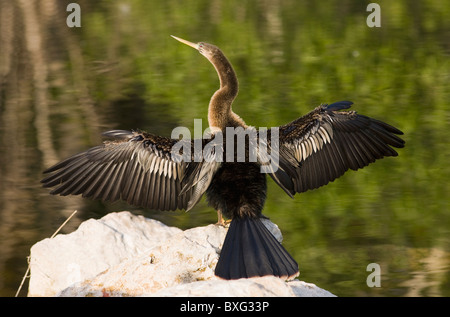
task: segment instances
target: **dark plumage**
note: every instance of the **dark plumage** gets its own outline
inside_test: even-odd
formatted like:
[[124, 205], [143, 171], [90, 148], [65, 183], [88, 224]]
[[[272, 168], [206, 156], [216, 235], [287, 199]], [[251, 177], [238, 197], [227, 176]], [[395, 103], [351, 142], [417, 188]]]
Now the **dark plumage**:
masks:
[[339, 111], [349, 108], [352, 102], [343, 101], [329, 105], [321, 105], [306, 115], [286, 125], [280, 127], [280, 156], [290, 164], [294, 171], [289, 174], [293, 181], [292, 185], [284, 184], [290, 194], [299, 193], [325, 185], [344, 174], [349, 169], [356, 170], [386, 156], [397, 156], [398, 154], [392, 147], [402, 148], [405, 142], [395, 134], [403, 134], [401, 131], [381, 121], [358, 114], [354, 111]]
[[[50, 194], [75, 195], [108, 201], [124, 200], [130, 204], [160, 210], [191, 209], [206, 192], [208, 204], [217, 210], [220, 218], [222, 214], [232, 219], [215, 272], [217, 276], [227, 279], [269, 275], [292, 278], [298, 275], [298, 264], [264, 226], [260, 219], [266, 196], [266, 175], [260, 171], [262, 165], [266, 165], [262, 152], [257, 151], [258, 158], [256, 162], [249, 160], [250, 146], [246, 143], [245, 161], [226, 161], [227, 153], [226, 144], [219, 145], [213, 155], [220, 155], [218, 149], [223, 151], [223, 160], [196, 159], [195, 143], [199, 141], [202, 149], [208, 146], [222, 133], [226, 141], [227, 127], [249, 128], [244, 121], [232, 111], [231, 105], [238, 92], [238, 81], [232, 66], [217, 46], [205, 43], [196, 44], [177, 38], [176, 39], [196, 49], [214, 65], [220, 80], [220, 87], [211, 98], [208, 111], [208, 121], [214, 136], [210, 139], [198, 140], [183, 140], [186, 149], [192, 149], [191, 154], [173, 151], [180, 141], [143, 132], [115, 130], [104, 133], [109, 140], [100, 145], [66, 159], [45, 171], [48, 176], [42, 180], [43, 187], [54, 187]], [[397, 152], [391, 147], [402, 148], [405, 142], [398, 137], [402, 132], [386, 123], [347, 110], [353, 102], [342, 101], [327, 105], [321, 105], [306, 115], [278, 128], [279, 144], [279, 163], [269, 174], [289, 196], [322, 186], [339, 177], [349, 169], [356, 170], [386, 156], [397, 156]], [[271, 138], [264, 139], [258, 130], [258, 141], [263, 140], [271, 151], [276, 151], [277, 145]], [[189, 160], [180, 160], [179, 154], [185, 154]]]

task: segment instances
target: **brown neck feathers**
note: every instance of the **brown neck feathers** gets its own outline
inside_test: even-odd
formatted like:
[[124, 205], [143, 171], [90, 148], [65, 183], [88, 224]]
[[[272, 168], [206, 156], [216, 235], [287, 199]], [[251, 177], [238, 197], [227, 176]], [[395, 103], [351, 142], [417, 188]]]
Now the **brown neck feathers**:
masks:
[[232, 66], [223, 54], [218, 52], [210, 61], [214, 66], [218, 74], [220, 81], [220, 88], [215, 92], [210, 101], [208, 112], [208, 119], [210, 127], [215, 127], [223, 130], [226, 126], [231, 126], [235, 127], [240, 126], [245, 126], [243, 120], [232, 111], [232, 103], [237, 95], [238, 93], [238, 81]]

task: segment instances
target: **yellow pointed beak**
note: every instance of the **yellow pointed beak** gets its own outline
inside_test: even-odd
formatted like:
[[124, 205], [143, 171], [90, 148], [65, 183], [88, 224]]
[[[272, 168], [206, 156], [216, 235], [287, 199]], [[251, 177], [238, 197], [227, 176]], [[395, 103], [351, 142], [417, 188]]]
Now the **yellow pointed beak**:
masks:
[[180, 42], [185, 44], [191, 47], [196, 49], [197, 50], [199, 49], [199, 45], [197, 43], [193, 43], [189, 41], [179, 38], [175, 36], [171, 35], [171, 37], [172, 37]]

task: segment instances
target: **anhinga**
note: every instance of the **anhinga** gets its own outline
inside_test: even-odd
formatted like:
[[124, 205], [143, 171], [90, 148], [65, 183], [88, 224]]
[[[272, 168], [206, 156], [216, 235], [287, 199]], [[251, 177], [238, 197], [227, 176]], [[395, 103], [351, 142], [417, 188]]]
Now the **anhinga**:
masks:
[[[206, 192], [207, 203], [216, 209], [220, 220], [222, 214], [231, 221], [215, 271], [216, 276], [226, 279], [232, 279], [271, 275], [289, 279], [298, 275], [298, 264], [260, 221], [266, 196], [266, 176], [260, 169], [262, 163], [253, 161], [236, 162], [209, 160], [190, 161], [175, 159], [172, 148], [179, 140], [137, 131], [112, 130], [103, 134], [111, 140], [66, 159], [46, 170], [50, 175], [42, 180], [43, 187], [55, 187], [50, 194], [67, 195], [71, 194], [106, 201], [124, 200], [132, 205], [161, 210], [191, 209]], [[349, 169], [356, 170], [386, 156], [397, 156], [397, 152], [390, 147], [402, 148], [405, 142], [397, 136], [403, 133], [395, 127], [352, 111], [341, 111], [349, 108], [352, 102], [342, 101], [328, 105], [320, 105], [309, 113], [285, 125], [278, 127], [279, 167], [269, 174], [289, 196], [322, 186], [341, 176]], [[213, 95], [209, 103], [208, 120], [213, 134], [226, 133], [226, 127], [247, 127], [244, 121], [232, 111], [232, 103], [238, 92], [238, 81], [232, 66], [220, 49], [213, 45], [201, 42], [197, 44], [175, 37], [179, 41], [196, 49], [212, 63], [220, 78], [220, 87]], [[215, 138], [201, 140], [203, 147]], [[267, 146], [271, 146], [271, 140], [267, 138]]]

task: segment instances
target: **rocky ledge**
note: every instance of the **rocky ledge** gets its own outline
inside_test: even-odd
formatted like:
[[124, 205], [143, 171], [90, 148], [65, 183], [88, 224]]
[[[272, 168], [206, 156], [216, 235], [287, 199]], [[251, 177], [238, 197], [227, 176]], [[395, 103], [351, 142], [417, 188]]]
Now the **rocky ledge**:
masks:
[[[320, 288], [313, 284], [297, 280], [287, 282], [273, 276], [225, 281], [214, 276], [214, 270], [227, 229], [221, 226], [211, 225], [189, 229], [184, 231], [174, 227], [169, 227], [158, 221], [135, 215], [127, 211], [109, 214], [98, 220], [90, 219], [82, 223], [77, 230], [69, 234], [60, 234], [51, 239], [44, 239], [31, 247], [30, 265], [31, 273], [28, 296], [222, 296], [226, 297], [239, 296], [335, 296], [329, 292]], [[280, 241], [281, 233], [276, 225], [267, 220], [265, 224]]]

